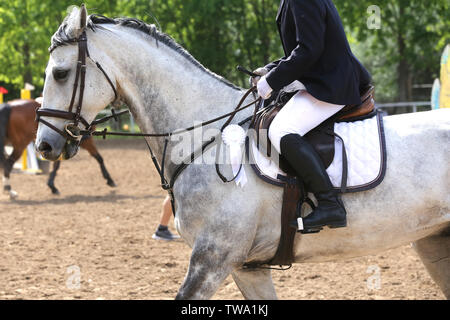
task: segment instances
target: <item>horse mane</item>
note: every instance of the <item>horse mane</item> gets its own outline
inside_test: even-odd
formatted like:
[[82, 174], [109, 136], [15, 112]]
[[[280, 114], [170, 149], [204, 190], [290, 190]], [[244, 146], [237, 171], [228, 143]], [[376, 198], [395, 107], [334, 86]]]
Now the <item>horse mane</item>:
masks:
[[[105, 16], [97, 14], [89, 15], [89, 19], [86, 26], [93, 31], [95, 31], [102, 28], [101, 24], [109, 24], [118, 25], [137, 30], [150, 36], [157, 41], [157, 45], [160, 42], [170, 48], [184, 57], [195, 66], [207, 73], [228, 86], [238, 90], [241, 89], [224, 78], [216, 74], [205, 67], [197, 60], [185, 49], [180, 45], [170, 36], [161, 31], [153, 24], [148, 24], [138, 19], [125, 17], [113, 18], [109, 18]], [[53, 51], [56, 47], [75, 43], [75, 40], [66, 31], [68, 23], [65, 19], [51, 39], [51, 46], [48, 51]]]

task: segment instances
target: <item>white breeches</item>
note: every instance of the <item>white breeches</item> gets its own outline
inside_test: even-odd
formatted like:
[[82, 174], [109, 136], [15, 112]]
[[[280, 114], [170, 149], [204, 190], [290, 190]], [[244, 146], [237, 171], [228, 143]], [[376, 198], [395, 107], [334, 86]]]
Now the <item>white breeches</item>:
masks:
[[302, 137], [311, 130], [336, 113], [345, 106], [332, 104], [318, 100], [315, 98], [305, 90], [301, 90], [294, 95], [280, 111], [276, 116], [272, 122], [268, 133], [271, 143], [280, 154], [280, 141], [282, 137], [288, 134], [298, 134]]

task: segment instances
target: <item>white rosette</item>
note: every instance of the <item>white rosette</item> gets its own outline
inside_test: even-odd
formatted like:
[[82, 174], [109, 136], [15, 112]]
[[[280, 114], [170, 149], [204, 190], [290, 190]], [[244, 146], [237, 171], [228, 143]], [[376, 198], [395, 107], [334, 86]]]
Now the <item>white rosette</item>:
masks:
[[235, 180], [236, 184], [242, 187], [247, 183], [247, 179], [245, 171], [243, 165], [241, 168], [242, 162], [242, 146], [245, 142], [246, 134], [244, 130], [241, 126], [235, 124], [231, 124], [224, 129], [222, 133], [222, 139], [226, 146], [228, 146], [230, 151], [230, 163], [232, 167], [232, 171], [234, 176], [238, 175]]

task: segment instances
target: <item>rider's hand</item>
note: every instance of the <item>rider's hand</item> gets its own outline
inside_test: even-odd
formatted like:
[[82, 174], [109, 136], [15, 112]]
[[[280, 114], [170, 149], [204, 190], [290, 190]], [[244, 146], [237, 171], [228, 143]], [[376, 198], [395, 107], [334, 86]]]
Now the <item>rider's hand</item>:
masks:
[[259, 97], [260, 96], [264, 99], [268, 99], [270, 96], [273, 90], [268, 83], [266, 79], [266, 76], [262, 76], [260, 80], [257, 83], [257, 88]]
[[250, 80], [251, 85], [256, 86], [258, 82], [261, 78], [262, 76], [266, 75], [269, 71], [269, 70], [263, 67], [261, 67], [253, 71], [253, 73], [259, 75], [258, 77], [251, 77]]

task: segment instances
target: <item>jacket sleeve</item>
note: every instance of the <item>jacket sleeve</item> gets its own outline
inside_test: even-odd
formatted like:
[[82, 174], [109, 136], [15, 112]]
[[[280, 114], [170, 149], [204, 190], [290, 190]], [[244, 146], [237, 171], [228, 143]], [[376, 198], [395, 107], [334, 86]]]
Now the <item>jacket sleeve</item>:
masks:
[[326, 8], [321, 0], [294, 0], [288, 2], [290, 13], [293, 17], [297, 47], [291, 52], [289, 57], [284, 58], [279, 61], [278, 65], [271, 70], [266, 77], [267, 81], [273, 90], [277, 91], [300, 77], [312, 67], [315, 62], [319, 59], [324, 49], [324, 38], [326, 27], [325, 19], [326, 13]]
[[272, 62], [266, 65], [265, 68], [270, 71], [271, 70], [279, 65], [279, 64], [281, 60], [282, 59], [278, 59], [278, 60]]

